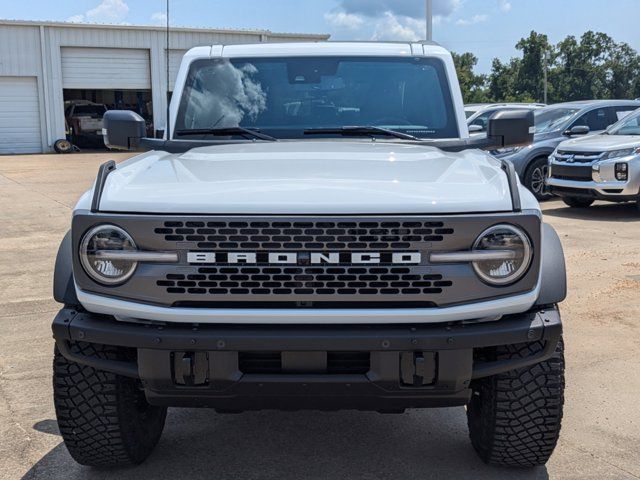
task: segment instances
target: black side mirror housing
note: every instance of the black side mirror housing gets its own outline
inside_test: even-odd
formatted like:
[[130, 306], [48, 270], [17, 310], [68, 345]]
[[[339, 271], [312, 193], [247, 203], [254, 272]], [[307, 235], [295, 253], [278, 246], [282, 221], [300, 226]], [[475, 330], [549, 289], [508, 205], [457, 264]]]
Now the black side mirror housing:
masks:
[[504, 110], [494, 113], [489, 120], [487, 130], [487, 137], [493, 144], [497, 148], [524, 146], [531, 144], [534, 138], [534, 114], [532, 110]]
[[582, 125], [578, 125], [580, 126], [573, 126], [572, 128], [568, 129], [563, 132], [563, 135], [568, 136], [575, 136], [586, 135], [590, 132], [590, 128], [588, 126]]
[[105, 113], [103, 118], [104, 132], [103, 139], [106, 146], [111, 149], [124, 150], [135, 150], [139, 148], [141, 140], [146, 136], [146, 123], [143, 117], [132, 111], [126, 110], [110, 110]]

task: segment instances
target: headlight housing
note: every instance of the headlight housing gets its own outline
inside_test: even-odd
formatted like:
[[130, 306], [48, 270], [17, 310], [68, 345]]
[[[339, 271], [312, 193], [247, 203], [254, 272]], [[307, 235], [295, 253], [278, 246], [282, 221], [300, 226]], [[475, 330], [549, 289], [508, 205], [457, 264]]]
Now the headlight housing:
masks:
[[473, 267], [477, 275], [485, 282], [491, 285], [502, 286], [514, 283], [524, 275], [531, 263], [533, 252], [529, 238], [523, 230], [512, 225], [506, 224], [500, 224], [491, 227], [483, 232], [474, 243], [473, 250], [490, 250], [513, 251], [513, 258], [506, 259], [473, 261]]
[[106, 259], [100, 257], [100, 251], [136, 251], [137, 247], [132, 237], [123, 229], [114, 225], [100, 225], [89, 230], [84, 236], [80, 244], [79, 254], [82, 266], [87, 274], [96, 282], [107, 285], [117, 285], [125, 282], [134, 274], [138, 262], [125, 259]]
[[628, 156], [633, 155], [640, 152], [640, 148], [630, 148], [626, 149], [623, 149], [611, 151], [604, 154], [601, 160], [605, 160], [613, 158], [619, 158]]
[[524, 147], [504, 147], [506, 148], [501, 148], [494, 150], [493, 150], [489, 153], [493, 154], [491, 155], [502, 156], [514, 154], [520, 151]]

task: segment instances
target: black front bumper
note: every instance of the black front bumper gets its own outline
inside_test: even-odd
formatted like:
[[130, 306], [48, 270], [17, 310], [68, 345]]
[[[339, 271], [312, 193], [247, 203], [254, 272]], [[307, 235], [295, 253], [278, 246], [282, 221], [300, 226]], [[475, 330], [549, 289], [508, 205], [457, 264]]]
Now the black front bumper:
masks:
[[[106, 317], [65, 308], [53, 319], [53, 333], [59, 350], [68, 360], [131, 377], [140, 378], [148, 399], [152, 404], [173, 406], [212, 407], [222, 411], [237, 411], [257, 409], [351, 409], [395, 411], [411, 408], [465, 405], [471, 396], [470, 384], [473, 380], [537, 363], [551, 357], [563, 330], [557, 307], [507, 316], [498, 321], [466, 324], [377, 326], [349, 326], [167, 325], [163, 326], [125, 323]], [[99, 343], [129, 348], [137, 352], [136, 361], [131, 363], [77, 355], [70, 346], [75, 342]], [[491, 361], [491, 346], [541, 342], [545, 347], [535, 356]]]

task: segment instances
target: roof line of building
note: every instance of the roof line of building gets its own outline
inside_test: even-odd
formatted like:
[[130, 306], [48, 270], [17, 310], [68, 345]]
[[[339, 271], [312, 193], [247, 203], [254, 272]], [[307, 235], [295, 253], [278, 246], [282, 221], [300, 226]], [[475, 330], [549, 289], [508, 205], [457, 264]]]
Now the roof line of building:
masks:
[[[60, 27], [63, 28], [98, 28], [121, 29], [149, 30], [154, 31], [165, 31], [166, 26], [123, 24], [80, 23], [73, 22], [53, 21], [40, 21], [0, 19], [0, 25], [35, 26]], [[170, 31], [181, 32], [211, 33], [222, 34], [229, 34], [238, 33], [262, 35], [288, 38], [286, 37], [298, 38], [302, 37], [311, 39], [322, 40], [328, 40], [331, 34], [312, 34], [306, 33], [274, 32], [269, 30], [251, 29], [225, 29], [201, 27], [172, 27]]]

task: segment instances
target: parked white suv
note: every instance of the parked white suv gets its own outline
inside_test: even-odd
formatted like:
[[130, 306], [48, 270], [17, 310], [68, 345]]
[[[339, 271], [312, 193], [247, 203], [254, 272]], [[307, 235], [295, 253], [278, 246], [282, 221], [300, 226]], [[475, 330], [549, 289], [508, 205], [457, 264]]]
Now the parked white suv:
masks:
[[62, 242], [56, 264], [54, 297], [64, 305], [52, 324], [55, 339], [54, 394], [59, 429], [72, 456], [82, 464], [106, 466], [144, 461], [161, 437], [167, 407], [210, 407], [221, 413], [263, 409], [353, 409], [400, 412], [407, 408], [466, 406], [472, 444], [485, 462], [528, 467], [545, 463], [556, 445], [562, 415], [564, 380], [562, 329], [558, 306], [566, 293], [563, 253], [557, 234], [544, 222], [535, 197], [519, 184], [513, 166], [482, 151], [531, 142], [532, 112], [505, 111], [492, 116], [486, 137], [470, 139], [451, 54], [437, 45], [417, 43], [309, 43], [215, 46], [189, 50], [181, 65], [170, 109], [170, 131], [164, 140], [144, 139], [145, 121], [134, 112], [110, 111], [105, 116], [105, 144], [114, 149], [153, 149], [119, 164], [105, 162], [92, 189], [83, 195], [74, 209], [71, 230]]
[[562, 142], [549, 158], [549, 177], [546, 182], [550, 192], [561, 197], [569, 207], [588, 207], [596, 200], [619, 202], [636, 201], [640, 211], [640, 109], [616, 123], [600, 134], [577, 138]]

